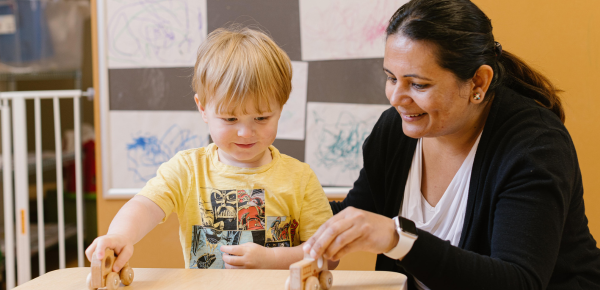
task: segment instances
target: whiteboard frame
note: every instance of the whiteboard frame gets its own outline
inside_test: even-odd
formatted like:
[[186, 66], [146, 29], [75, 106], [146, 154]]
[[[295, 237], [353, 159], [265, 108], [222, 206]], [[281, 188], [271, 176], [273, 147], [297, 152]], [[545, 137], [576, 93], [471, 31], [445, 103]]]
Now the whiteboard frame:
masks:
[[106, 0], [96, 0], [97, 26], [98, 54], [99, 83], [100, 129], [101, 167], [102, 181], [101, 179], [102, 196], [106, 199], [127, 199], [133, 197], [134, 194], [126, 194], [115, 192], [111, 190], [110, 177], [110, 168], [113, 164], [110, 164], [109, 136], [108, 132], [109, 128], [109, 101], [108, 68], [107, 47], [106, 22]]

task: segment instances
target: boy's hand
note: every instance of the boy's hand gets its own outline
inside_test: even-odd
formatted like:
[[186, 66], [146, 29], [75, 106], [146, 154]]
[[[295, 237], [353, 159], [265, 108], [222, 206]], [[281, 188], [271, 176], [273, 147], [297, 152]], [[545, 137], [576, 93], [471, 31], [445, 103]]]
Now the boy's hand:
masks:
[[93, 255], [95, 255], [97, 259], [102, 260], [104, 257], [106, 248], [112, 249], [118, 256], [113, 266], [113, 271], [116, 272], [120, 271], [125, 264], [131, 257], [133, 253], [133, 245], [125, 236], [117, 234], [111, 234], [102, 236], [95, 239], [91, 245], [86, 249], [86, 256], [91, 263]]
[[246, 243], [241, 245], [221, 246], [220, 249], [223, 253], [223, 260], [227, 269], [272, 269], [277, 268], [275, 254], [273, 249], [264, 247], [254, 243]]

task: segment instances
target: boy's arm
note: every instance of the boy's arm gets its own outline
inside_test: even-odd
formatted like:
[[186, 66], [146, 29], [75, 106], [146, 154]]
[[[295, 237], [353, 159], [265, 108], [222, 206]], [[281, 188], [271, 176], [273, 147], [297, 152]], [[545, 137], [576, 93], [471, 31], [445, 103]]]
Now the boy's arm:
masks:
[[86, 251], [86, 256], [90, 262], [94, 254], [99, 259], [103, 259], [106, 248], [113, 249], [118, 256], [113, 267], [113, 271], [119, 271], [131, 257], [133, 253], [133, 245], [143, 238], [149, 232], [165, 217], [165, 214], [159, 206], [146, 197], [140, 195], [136, 195], [121, 208], [112, 221], [107, 234], [103, 236], [96, 238]]
[[[285, 247], [267, 248], [254, 243], [245, 243], [245, 244], [233, 246], [221, 246], [221, 251], [224, 252], [223, 259], [227, 268], [232, 269], [253, 269], [257, 268], [268, 269], [289, 269], [290, 265], [303, 259], [304, 257], [304, 253], [301, 245], [293, 247]], [[335, 269], [340, 261], [328, 261], [329, 270]]]

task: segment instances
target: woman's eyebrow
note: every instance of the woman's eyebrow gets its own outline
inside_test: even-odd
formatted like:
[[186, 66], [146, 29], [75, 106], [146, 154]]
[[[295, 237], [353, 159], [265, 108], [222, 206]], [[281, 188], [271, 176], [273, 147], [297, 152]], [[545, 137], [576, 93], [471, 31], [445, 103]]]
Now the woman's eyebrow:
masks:
[[415, 74], [409, 74], [407, 75], [402, 76], [405, 77], [409, 77], [421, 79], [429, 81], [433, 81], [431, 79]]
[[[408, 74], [403, 76], [404, 77], [408, 77], [417, 78], [429, 81], [433, 81], [431, 79], [421, 76], [417, 74]], [[392, 72], [385, 68], [383, 68], [383, 70], [393, 76], [394, 74]]]

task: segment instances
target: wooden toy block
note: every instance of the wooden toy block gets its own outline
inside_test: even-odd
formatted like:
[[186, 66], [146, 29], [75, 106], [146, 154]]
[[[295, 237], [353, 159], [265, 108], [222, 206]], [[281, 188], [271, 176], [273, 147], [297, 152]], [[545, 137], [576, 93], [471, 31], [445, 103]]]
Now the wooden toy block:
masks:
[[327, 290], [331, 288], [333, 281], [332, 273], [327, 269], [327, 261], [320, 257], [315, 260], [306, 255], [305, 255], [304, 259], [291, 265], [290, 266], [290, 275], [286, 281], [285, 290]]
[[126, 286], [130, 285], [133, 281], [134, 276], [134, 272], [127, 262], [121, 270], [120, 272], [113, 272], [112, 270], [116, 257], [113, 250], [106, 248], [104, 257], [102, 260], [98, 260], [95, 254], [92, 258], [91, 267], [91, 272], [87, 278], [87, 286], [89, 290], [94, 290], [103, 288], [109, 290], [116, 290], [119, 286], [121, 282]]

